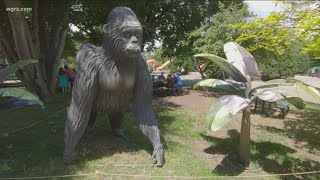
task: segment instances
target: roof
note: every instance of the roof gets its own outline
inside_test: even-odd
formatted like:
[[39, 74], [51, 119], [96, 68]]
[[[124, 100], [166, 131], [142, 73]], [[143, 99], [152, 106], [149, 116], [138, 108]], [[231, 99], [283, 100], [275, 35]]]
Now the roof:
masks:
[[313, 69], [316, 70], [316, 69], [320, 70], [320, 66], [315, 66], [310, 68], [313, 70]]

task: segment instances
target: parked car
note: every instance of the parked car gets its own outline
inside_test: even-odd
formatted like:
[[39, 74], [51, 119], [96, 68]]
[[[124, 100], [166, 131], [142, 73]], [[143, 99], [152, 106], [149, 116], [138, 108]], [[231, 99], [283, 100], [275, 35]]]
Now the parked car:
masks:
[[310, 67], [309, 76], [314, 77], [319, 77], [320, 79], [320, 66], [315, 66], [311, 68]]

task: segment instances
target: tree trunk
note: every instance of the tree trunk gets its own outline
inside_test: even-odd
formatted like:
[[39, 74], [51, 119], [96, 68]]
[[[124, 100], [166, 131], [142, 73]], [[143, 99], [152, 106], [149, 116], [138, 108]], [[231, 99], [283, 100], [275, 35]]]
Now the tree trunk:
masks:
[[[39, 52], [32, 40], [33, 39], [30, 30], [26, 21], [25, 16], [22, 12], [18, 11], [8, 12], [8, 17], [10, 22], [15, 49], [19, 60], [35, 59], [39, 59]], [[34, 64], [36, 65], [31, 65], [23, 69], [23, 78], [22, 80], [26, 87], [28, 89], [38, 94], [41, 99], [45, 100], [51, 96], [40, 73], [40, 68], [39, 64]], [[6, 7], [21, 7], [20, 1], [16, 0], [4, 0]]]
[[[241, 126], [240, 139], [239, 151], [240, 161], [242, 163], [246, 166], [248, 166], [250, 163], [250, 125], [251, 107], [250, 102], [249, 104], [243, 111], [242, 122]], [[251, 99], [250, 98], [249, 92], [251, 91], [251, 81], [250, 77], [247, 77], [247, 83], [246, 85], [247, 87], [245, 92], [246, 96], [247, 99]]]
[[3, 52], [1, 51], [1, 47], [0, 49], [0, 65], [4, 65], [5, 64], [5, 60]]
[[[14, 62], [29, 59], [35, 59], [39, 60], [39, 63], [25, 67], [23, 71], [19, 71], [21, 75], [19, 77], [28, 89], [37, 94], [45, 102], [52, 100], [52, 96], [55, 91], [57, 71], [59, 64], [59, 59], [61, 58], [68, 29], [68, 23], [67, 8], [65, 8], [64, 1], [53, 1], [53, 14], [51, 24], [45, 20], [45, 15], [50, 14], [50, 12], [44, 10], [45, 3], [49, 3], [50, 1], [42, 2], [46, 0], [33, 0], [32, 24], [32, 28], [29, 27], [26, 20], [26, 15], [19, 11], [7, 12], [3, 9], [1, 15], [7, 23], [3, 29], [0, 29], [0, 47], [3, 51], [4, 55]], [[20, 0], [3, 0], [5, 7], [12, 8], [17, 8], [22, 6]], [[48, 29], [50, 30], [50, 38], [49, 35]], [[48, 28], [49, 24], [52, 28]]]
[[67, 11], [63, 0], [59, 1], [54, 1], [53, 6], [54, 7], [53, 16], [52, 30], [50, 34], [50, 38], [49, 49], [47, 52], [46, 57], [46, 61], [45, 65], [47, 72], [47, 88], [48, 86], [50, 92], [54, 93], [55, 91], [57, 79], [57, 70], [59, 66], [59, 61], [62, 55], [68, 30], [68, 23], [69, 21]]

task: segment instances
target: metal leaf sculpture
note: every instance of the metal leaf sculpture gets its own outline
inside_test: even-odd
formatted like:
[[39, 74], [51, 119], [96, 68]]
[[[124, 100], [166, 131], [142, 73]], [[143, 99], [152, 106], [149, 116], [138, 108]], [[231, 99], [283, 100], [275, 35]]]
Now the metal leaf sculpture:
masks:
[[243, 74], [239, 71], [237, 67], [236, 67], [232, 64], [228, 62], [229, 61], [225, 59], [220, 57], [213, 54], [196, 54], [198, 55], [194, 55], [194, 57], [199, 58], [204, 58], [209, 60], [214, 63], [221, 68], [227, 73], [230, 75], [233, 80], [240, 82], [247, 82], [247, 80]]
[[229, 42], [224, 45], [224, 51], [226, 55], [228, 62], [229, 62], [235, 66], [244, 76], [259, 76], [260, 74], [258, 70], [258, 67], [255, 58], [244, 48], [238, 44], [234, 42]]
[[0, 70], [0, 83], [2, 83], [11, 75], [9, 74], [15, 73], [18, 69], [22, 68], [27, 65], [31, 64], [36, 63], [39, 61], [34, 59], [33, 59], [30, 59], [26, 60], [21, 60], [16, 63], [9, 66], [5, 68], [1, 69]]

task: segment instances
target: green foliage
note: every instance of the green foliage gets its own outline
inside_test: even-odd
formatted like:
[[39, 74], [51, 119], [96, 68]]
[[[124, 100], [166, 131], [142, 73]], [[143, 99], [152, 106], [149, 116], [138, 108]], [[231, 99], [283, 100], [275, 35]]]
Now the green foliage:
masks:
[[148, 55], [147, 58], [150, 59], [155, 59], [158, 63], [162, 64], [163, 63], [167, 60], [170, 59], [166, 56], [165, 55], [163, 49], [163, 48], [161, 45], [160, 47], [152, 49], [149, 53], [148, 51]]
[[241, 42], [241, 45], [245, 46], [250, 52], [263, 51], [274, 54], [282, 54], [287, 46], [290, 45], [292, 39], [291, 36], [293, 35], [291, 30], [284, 29], [281, 25], [280, 19], [281, 21], [281, 15], [273, 13], [270, 16], [253, 20], [249, 22], [238, 23], [233, 25], [233, 28], [238, 29], [242, 29], [242, 33], [236, 40], [237, 42]]
[[247, 48], [256, 58], [263, 72], [263, 74], [267, 76], [267, 79], [282, 78], [291, 77], [298, 73], [305, 73], [310, 67], [310, 59], [319, 56], [319, 52], [317, 48], [320, 44], [319, 37], [319, 28], [320, 18], [319, 3], [311, 1], [285, 1], [286, 5], [286, 9], [282, 12], [273, 13], [267, 17], [256, 19], [248, 23], [239, 23], [232, 26], [236, 29], [242, 29], [243, 33], [235, 40], [241, 43], [241, 45]]
[[187, 55], [195, 54], [191, 50], [194, 43], [186, 41], [192, 32], [196, 28], [201, 26], [201, 23], [205, 22], [208, 20], [207, 18], [212, 16], [216, 13], [220, 11], [219, 5], [220, 7], [222, 2], [226, 8], [227, 7], [234, 3], [239, 5], [239, 7], [243, 6], [243, 1], [222, 1], [221, 3], [218, 1], [186, 1], [182, 3], [178, 1], [174, 1], [177, 5], [176, 11], [169, 12], [170, 17], [166, 17], [162, 20], [164, 24], [159, 25], [162, 26], [159, 28], [160, 32], [159, 34], [163, 37], [163, 43], [166, 53], [170, 56], [174, 56]]
[[191, 71], [194, 71], [195, 69], [194, 63], [193, 62], [194, 60], [192, 56], [178, 56], [173, 58], [173, 63], [174, 64], [170, 65], [170, 69], [172, 72], [176, 72], [179, 67], [180, 71], [182, 67], [183, 68], [185, 73], [187, 73]]
[[271, 55], [269, 57], [265, 55], [265, 58], [259, 58], [265, 60], [264, 62], [260, 62], [260, 67], [263, 73], [263, 80], [267, 80], [271, 79], [282, 78], [294, 77], [297, 73], [304, 73], [308, 71], [310, 66], [310, 60], [309, 56], [306, 55], [301, 53], [293, 53], [290, 49], [286, 49], [289, 50], [281, 56], [276, 57]]
[[[215, 13], [219, 11], [219, 2], [215, 1], [210, 1], [202, 0], [198, 1], [178, 0], [165, 0], [153, 1], [143, 0], [135, 2], [131, 0], [111, 1], [105, 2], [98, 0], [81, 0], [77, 1], [82, 5], [82, 11], [72, 11], [70, 14], [70, 22], [80, 29], [80, 32], [72, 32], [69, 37], [81, 44], [87, 42], [89, 42], [99, 46], [103, 37], [102, 26], [106, 21], [106, 17], [113, 7], [118, 6], [129, 6], [136, 14], [143, 27], [143, 45], [148, 45], [147, 51], [153, 50], [156, 40], [161, 41], [163, 45], [162, 50], [163, 54], [160, 59], [163, 59], [176, 57], [176, 59], [170, 67], [175, 70], [178, 67], [182, 67], [187, 70], [194, 69], [194, 62], [192, 62], [192, 43], [185, 45], [184, 40], [188, 38], [190, 32], [191, 32], [201, 25], [202, 22], [207, 21], [207, 17], [211, 16]], [[227, 8], [231, 3], [238, 4], [239, 9], [243, 4], [242, 0], [238, 1], [221, 1]], [[67, 55], [64, 59], [69, 59]], [[69, 42], [66, 43], [67, 49]]]
[[223, 45], [228, 42], [233, 41], [243, 32], [239, 29], [232, 28], [232, 24], [243, 23], [248, 19], [251, 15], [248, 10], [247, 5], [241, 8], [236, 5], [231, 5], [228, 7], [222, 4], [219, 4], [219, 11], [215, 14], [206, 22], [199, 28], [190, 34], [189, 39], [195, 39], [193, 43], [194, 51], [196, 53], [209, 53], [224, 57]]
[[77, 39], [76, 40], [77, 34], [69, 33], [68, 32], [67, 37], [65, 43], [65, 45], [63, 53], [62, 58], [65, 62], [63, 63], [65, 63], [71, 67], [75, 67], [76, 65], [76, 54], [79, 49], [81, 45]]
[[[78, 40], [82, 42], [87, 41], [100, 46], [102, 34], [102, 26], [106, 21], [106, 17], [113, 7], [118, 6], [126, 6], [131, 8], [136, 14], [143, 27], [144, 32], [143, 37], [144, 43], [149, 44], [150, 50], [154, 47], [155, 40], [162, 40], [167, 56], [173, 56], [178, 50], [177, 43], [187, 37], [187, 33], [189, 33], [209, 16], [213, 13], [218, 11], [218, 2], [201, 0], [202, 1], [174, 0], [166, 0], [150, 1], [146, 0], [134, 1], [130, 0], [112, 1], [105, 2], [98, 0], [81, 0], [77, 1], [82, 5], [82, 11], [72, 11], [70, 15], [70, 21], [82, 31], [77, 35], [79, 36]], [[238, 4], [242, 4], [242, 1], [234, 1]], [[233, 1], [223, 2], [228, 5]]]
[[[178, 67], [182, 67], [187, 71], [195, 69], [195, 63], [192, 59], [193, 52], [192, 51], [193, 42], [188, 43], [184, 40], [188, 39], [190, 33], [200, 26], [202, 22], [207, 22], [209, 17], [224, 8], [230, 6], [240, 8], [244, 5], [242, 0], [228, 1], [222, 1], [223, 5], [217, 1], [205, 1], [207, 0], [194, 1], [180, 0], [182, 1], [170, 0], [151, 1], [143, 0], [135, 2], [130, 0], [113, 1], [103, 2], [99, 0], [80, 0], [78, 1], [82, 6], [82, 11], [72, 11], [70, 14], [70, 19], [71, 23], [80, 29], [80, 32], [73, 32], [68, 36], [80, 44], [87, 42], [89, 42], [99, 46], [103, 35], [102, 26], [106, 21], [107, 14], [108, 14], [114, 6], [129, 6], [136, 14], [143, 27], [143, 44], [148, 45], [147, 51], [153, 50], [156, 40], [161, 41], [163, 45], [161, 48], [162, 54], [160, 59], [157, 53], [155, 54], [160, 63], [168, 57], [171, 59], [176, 59], [170, 67], [174, 72]], [[64, 59], [71, 61], [73, 56], [64, 55]], [[66, 48], [73, 51], [72, 47], [69, 49], [70, 40], [67, 40], [66, 44]], [[224, 22], [222, 15], [220, 15], [219, 22]], [[230, 18], [237, 16], [233, 16], [231, 11]], [[70, 54], [67, 49], [64, 53]], [[213, 74], [216, 72], [212, 72], [209, 74]]]
[[314, 54], [319, 54], [320, 38], [320, 26], [319, 28], [320, 20], [320, 5], [319, 1], [290, 1], [286, 0], [283, 1], [287, 8], [281, 13], [282, 18], [282, 22], [286, 21], [289, 24], [296, 29], [296, 34], [300, 39], [304, 39], [306, 43], [302, 51]]
[[[184, 54], [208, 53], [215, 54], [222, 57], [225, 57], [223, 51], [223, 44], [229, 41], [233, 41], [241, 34], [240, 30], [232, 28], [231, 24], [245, 22], [247, 18], [251, 16], [248, 10], [247, 6], [243, 6], [240, 4], [232, 4], [228, 6], [221, 3], [219, 3], [218, 9], [219, 11], [213, 15], [203, 23], [202, 23], [200, 27], [190, 33], [187, 39], [181, 41], [182, 46], [184, 47], [189, 51]], [[209, 63], [204, 73], [205, 73], [207, 77], [217, 78], [221, 76], [222, 70], [217, 66], [213, 63]], [[206, 62], [199, 60], [190, 62], [190, 66], [196, 67], [197, 64], [202, 64]], [[186, 47], [190, 47], [188, 49]], [[189, 50], [192, 49], [192, 51]]]

